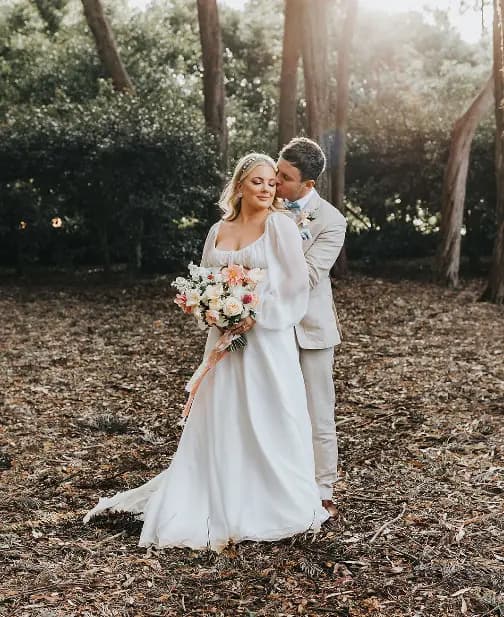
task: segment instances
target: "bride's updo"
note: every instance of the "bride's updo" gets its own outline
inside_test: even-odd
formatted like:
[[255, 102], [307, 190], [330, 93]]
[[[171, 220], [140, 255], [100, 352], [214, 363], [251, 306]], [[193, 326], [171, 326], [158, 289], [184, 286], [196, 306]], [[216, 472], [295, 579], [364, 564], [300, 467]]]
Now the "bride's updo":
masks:
[[[271, 157], [265, 154], [252, 152], [242, 157], [238, 162], [236, 166], [231, 179], [225, 187], [220, 197], [218, 204], [220, 208], [224, 213], [222, 218], [225, 220], [232, 220], [236, 219], [240, 212], [241, 206], [241, 199], [238, 186], [258, 165], [268, 165], [277, 173], [277, 168], [275, 162]], [[275, 197], [270, 210], [284, 210], [283, 202], [280, 198]]]

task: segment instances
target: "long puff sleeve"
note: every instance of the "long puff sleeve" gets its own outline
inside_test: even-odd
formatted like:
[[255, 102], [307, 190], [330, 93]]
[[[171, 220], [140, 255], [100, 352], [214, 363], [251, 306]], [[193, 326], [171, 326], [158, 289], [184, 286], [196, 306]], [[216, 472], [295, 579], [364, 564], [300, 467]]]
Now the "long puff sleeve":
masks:
[[265, 238], [266, 261], [267, 265], [266, 279], [258, 289], [260, 300], [257, 316], [257, 324], [270, 330], [281, 330], [291, 327], [299, 322], [305, 314], [308, 306], [309, 288], [308, 269], [302, 248], [302, 240], [296, 224], [287, 216], [281, 213], [273, 213], [268, 217]]
[[214, 245], [216, 236], [217, 229], [219, 224], [215, 223], [210, 229], [207, 235], [204, 246], [201, 259], [200, 266], [203, 267], [209, 267], [208, 255], [210, 250]]

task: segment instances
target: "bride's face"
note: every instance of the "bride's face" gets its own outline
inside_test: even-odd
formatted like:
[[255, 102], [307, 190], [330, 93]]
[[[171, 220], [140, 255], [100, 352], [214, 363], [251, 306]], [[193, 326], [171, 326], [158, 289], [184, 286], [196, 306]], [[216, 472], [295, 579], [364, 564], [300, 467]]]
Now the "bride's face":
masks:
[[258, 165], [251, 170], [251, 172], [239, 183], [238, 188], [242, 195], [242, 206], [267, 209], [272, 206], [276, 191], [276, 175], [275, 170], [268, 165]]

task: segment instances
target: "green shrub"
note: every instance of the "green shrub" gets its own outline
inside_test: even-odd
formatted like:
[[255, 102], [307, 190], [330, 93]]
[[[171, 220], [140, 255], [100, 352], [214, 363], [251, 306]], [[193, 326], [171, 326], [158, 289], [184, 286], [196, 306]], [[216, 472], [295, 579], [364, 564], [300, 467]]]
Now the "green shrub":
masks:
[[187, 250], [181, 250], [192, 221], [203, 235], [220, 186], [211, 140], [206, 136], [197, 114], [183, 107], [182, 99], [175, 99], [169, 109], [148, 101], [105, 91], [87, 106], [64, 100], [55, 105], [34, 108], [30, 117], [23, 113], [10, 114], [0, 132], [0, 213], [3, 223], [0, 229], [0, 244], [5, 247], [0, 257], [6, 260], [13, 254], [24, 262], [28, 260], [44, 263], [94, 262], [100, 261], [106, 265], [119, 261], [135, 265], [140, 254], [145, 255], [150, 268], [166, 269], [175, 265], [200, 248], [190, 239]]

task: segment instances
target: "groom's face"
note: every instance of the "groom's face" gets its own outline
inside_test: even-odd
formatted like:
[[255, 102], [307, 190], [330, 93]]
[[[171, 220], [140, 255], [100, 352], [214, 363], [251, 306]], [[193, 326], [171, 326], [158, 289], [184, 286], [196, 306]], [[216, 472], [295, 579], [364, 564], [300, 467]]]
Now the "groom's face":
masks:
[[314, 184], [313, 181], [302, 181], [299, 169], [287, 161], [282, 158], [280, 158], [277, 163], [278, 172], [277, 175], [277, 191], [276, 196], [291, 201], [295, 201], [301, 198], [309, 192]]

